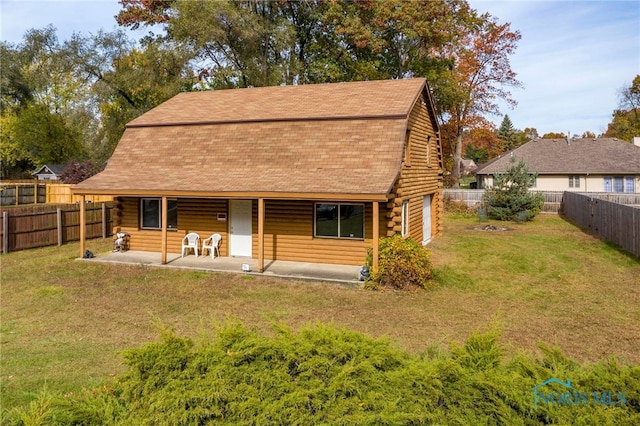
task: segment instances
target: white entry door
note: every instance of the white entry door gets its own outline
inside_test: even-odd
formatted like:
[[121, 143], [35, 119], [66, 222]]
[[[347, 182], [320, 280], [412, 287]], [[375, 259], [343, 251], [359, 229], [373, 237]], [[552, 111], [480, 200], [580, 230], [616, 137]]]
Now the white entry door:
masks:
[[424, 245], [428, 243], [431, 239], [432, 232], [431, 225], [431, 196], [429, 195], [423, 198], [423, 239], [422, 244]]
[[231, 256], [248, 257], [252, 256], [252, 200], [230, 200], [230, 212], [229, 247]]

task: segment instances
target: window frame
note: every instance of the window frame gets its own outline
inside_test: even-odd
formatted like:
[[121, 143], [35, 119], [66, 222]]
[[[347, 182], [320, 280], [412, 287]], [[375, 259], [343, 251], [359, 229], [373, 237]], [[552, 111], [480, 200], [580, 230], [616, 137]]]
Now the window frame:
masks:
[[605, 176], [603, 179], [603, 191], [609, 193], [636, 193], [636, 189], [635, 176]]
[[403, 200], [401, 207], [401, 236], [404, 237], [408, 236], [409, 232], [409, 200]]
[[[139, 228], [143, 230], [162, 230], [162, 198], [152, 197], [144, 197], [140, 198], [139, 211]], [[168, 213], [167, 230], [172, 231], [178, 231], [178, 212], [177, 199], [168, 199]], [[153, 201], [158, 203], [157, 209], [158, 211], [158, 227], [152, 226], [145, 226], [145, 201]], [[171, 217], [174, 215], [170, 211], [175, 211], [175, 218]], [[175, 203], [175, 208], [170, 206]], [[175, 219], [175, 224], [174, 222], [170, 219]]]
[[[635, 193], [635, 177], [631, 176], [625, 176], [624, 179], [624, 189], [625, 193]], [[628, 186], [630, 183], [630, 187]]]
[[578, 175], [569, 175], [569, 188], [580, 188], [580, 176]]
[[625, 180], [623, 176], [614, 176], [613, 179], [613, 192], [618, 193], [624, 193], [625, 185]]
[[404, 165], [407, 167], [411, 167], [411, 132], [412, 134], [411, 129], [407, 129], [406, 132], [406, 140], [404, 156]]
[[[336, 239], [349, 240], [357, 240], [364, 241], [366, 234], [366, 207], [365, 203], [321, 202], [314, 202], [313, 219], [313, 237], [316, 238]], [[362, 237], [358, 236], [351, 237], [349, 236], [341, 236], [341, 230], [340, 226], [341, 216], [341, 206], [362, 206]], [[334, 205], [337, 209], [337, 235], [318, 235], [317, 226], [318, 222], [317, 218], [318, 206], [321, 205]]]

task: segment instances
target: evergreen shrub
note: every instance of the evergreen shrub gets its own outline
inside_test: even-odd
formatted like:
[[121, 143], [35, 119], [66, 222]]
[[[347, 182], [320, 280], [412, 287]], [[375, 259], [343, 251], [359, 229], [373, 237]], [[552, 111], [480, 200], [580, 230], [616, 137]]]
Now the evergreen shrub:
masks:
[[433, 267], [430, 257], [430, 252], [420, 244], [409, 238], [404, 238], [397, 234], [391, 237], [379, 239], [379, 263], [377, 271], [372, 269], [372, 251], [369, 249], [366, 265], [371, 273], [369, 278], [365, 283], [365, 288], [372, 289], [378, 289], [385, 288], [397, 290], [411, 290], [419, 288], [425, 289], [433, 285]]
[[511, 166], [507, 168], [505, 173], [494, 175], [492, 187], [486, 189], [483, 198], [484, 209], [482, 209], [482, 215], [486, 214], [489, 218], [498, 220], [522, 222], [532, 220], [542, 209], [544, 202], [544, 198], [542, 194], [529, 192], [529, 188], [535, 184], [536, 174], [530, 173], [527, 166], [522, 160], [517, 164], [512, 156], [511, 162]]
[[[126, 352], [127, 372], [116, 381], [93, 390], [57, 396], [45, 390], [28, 406], [5, 414], [6, 424], [184, 425], [337, 424], [341, 425], [478, 424], [510, 425], [515, 424], [609, 424], [640, 425], [640, 366], [621, 363], [612, 358], [591, 365], [583, 365], [567, 358], [557, 349], [541, 345], [542, 358], [524, 354], [505, 360], [496, 327], [475, 333], [463, 344], [448, 350], [426, 352], [422, 355], [408, 354], [386, 339], [375, 339], [354, 331], [323, 324], [308, 326], [296, 332], [280, 325], [269, 337], [238, 323], [228, 323], [196, 342], [164, 330], [161, 340]], [[554, 383], [545, 386], [544, 391], [553, 396], [555, 403], [534, 400], [534, 388], [552, 378], [571, 382], [572, 391]]]
[[[126, 352], [127, 372], [115, 382], [79, 395], [57, 395], [45, 390], [26, 407], [5, 414], [6, 424], [35, 425], [99, 424], [104, 425], [197, 425], [330, 424], [349, 425], [468, 424], [523, 425], [546, 424], [599, 424], [640, 425], [640, 367], [621, 363], [612, 358], [595, 364], [582, 365], [563, 356], [558, 349], [541, 346], [542, 358], [521, 354], [505, 360], [496, 329], [475, 333], [462, 345], [418, 355], [408, 354], [386, 339], [375, 339], [353, 331], [322, 324], [307, 326], [296, 332], [281, 326], [269, 337], [238, 323], [229, 323], [220, 327], [210, 336], [204, 336], [196, 342], [163, 330], [161, 340]], [[534, 388], [551, 378], [571, 382], [572, 391], [556, 384], [546, 385], [545, 391], [554, 395], [555, 403], [534, 402]], [[576, 398], [572, 392], [580, 392], [586, 399]], [[594, 394], [613, 396], [596, 400]]]

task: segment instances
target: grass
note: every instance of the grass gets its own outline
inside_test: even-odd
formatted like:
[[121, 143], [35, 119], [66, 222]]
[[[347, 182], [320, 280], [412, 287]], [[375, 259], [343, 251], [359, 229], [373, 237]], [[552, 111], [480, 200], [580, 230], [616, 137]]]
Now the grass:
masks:
[[[110, 377], [123, 373], [122, 350], [158, 339], [156, 323], [161, 322], [182, 336], [196, 336], [212, 324], [231, 318], [268, 333], [273, 323], [284, 323], [295, 329], [316, 321], [331, 323], [378, 337], [386, 336], [416, 354], [440, 345], [464, 341], [474, 331], [496, 320], [503, 327], [502, 342], [514, 353], [521, 350], [537, 353], [537, 341], [559, 346], [566, 355], [583, 362], [592, 362], [612, 355], [634, 364], [640, 363], [640, 264], [638, 260], [587, 234], [557, 216], [544, 214], [528, 224], [510, 224], [510, 232], [484, 232], [471, 229], [479, 224], [476, 218], [447, 214], [444, 234], [430, 245], [439, 285], [431, 291], [411, 293], [373, 292], [321, 283], [312, 284], [266, 278], [247, 279], [239, 274], [219, 274], [81, 262], [76, 260], [79, 249], [76, 244], [17, 252], [1, 256], [1, 402], [3, 410], [27, 403], [44, 385], [51, 391], [67, 393], [98, 386]], [[109, 251], [112, 241], [92, 240], [86, 247], [94, 252]]]

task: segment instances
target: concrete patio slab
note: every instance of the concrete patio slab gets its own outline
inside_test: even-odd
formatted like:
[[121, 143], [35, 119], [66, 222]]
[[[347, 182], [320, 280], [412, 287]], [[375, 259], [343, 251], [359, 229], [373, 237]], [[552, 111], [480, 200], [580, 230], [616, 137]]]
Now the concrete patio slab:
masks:
[[[81, 260], [86, 261], [148, 266], [214, 272], [236, 273], [260, 276], [303, 280], [332, 282], [349, 285], [357, 285], [361, 283], [358, 279], [360, 267], [356, 266], [274, 260], [265, 260], [265, 270], [262, 274], [258, 272], [258, 263], [257, 259], [237, 257], [217, 257], [213, 259], [209, 256], [198, 256], [190, 255], [182, 257], [178, 254], [167, 254], [167, 263], [162, 265], [160, 253], [130, 250], [131, 251], [96, 253], [94, 258]], [[243, 270], [243, 265], [248, 266], [249, 271]]]

